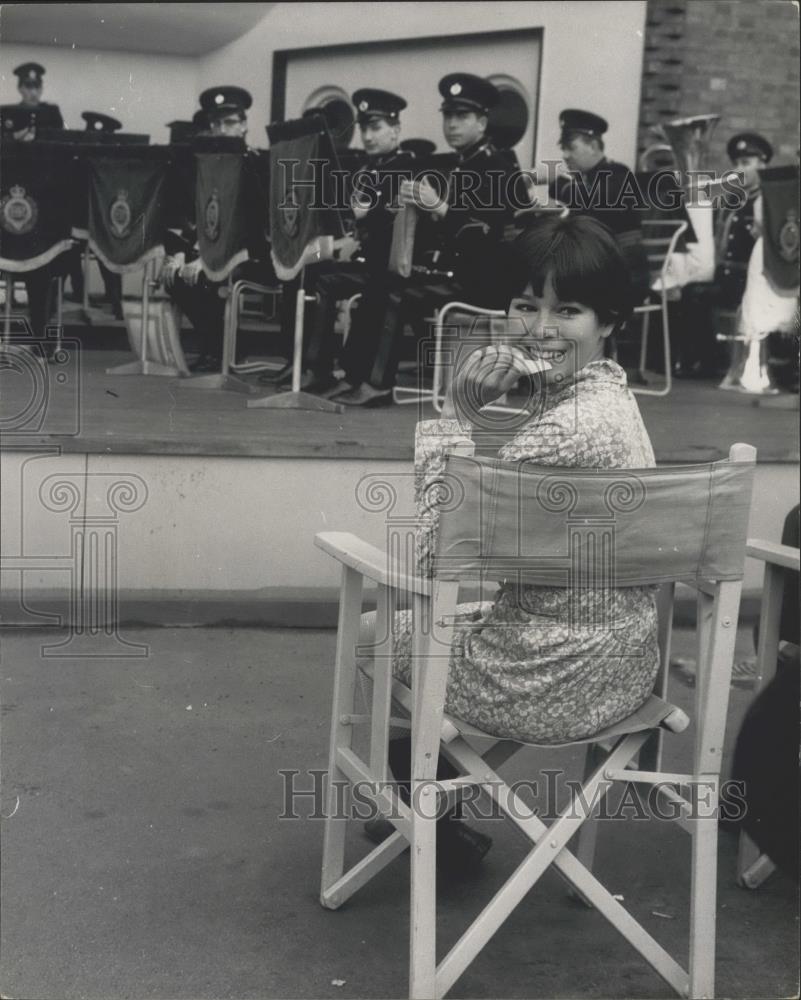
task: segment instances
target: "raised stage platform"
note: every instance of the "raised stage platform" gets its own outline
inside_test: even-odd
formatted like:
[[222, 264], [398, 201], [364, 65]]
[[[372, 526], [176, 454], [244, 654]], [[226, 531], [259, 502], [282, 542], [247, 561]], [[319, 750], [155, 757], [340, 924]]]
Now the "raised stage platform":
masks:
[[[326, 529], [351, 530], [380, 545], [390, 525], [408, 518], [413, 510], [412, 456], [415, 420], [434, 415], [431, 406], [400, 406], [335, 414], [247, 408], [244, 395], [217, 390], [195, 391], [179, 378], [107, 375], [106, 369], [131, 359], [121, 348], [120, 329], [87, 333], [68, 329], [64, 337], [82, 342], [70, 365], [48, 365], [46, 402], [41, 420], [20, 424], [30, 404], [32, 375], [23, 365], [7, 363], [0, 373], [2, 395], [3, 607], [5, 621], [34, 625], [44, 623], [43, 614], [70, 615], [69, 594], [87, 587], [86, 555], [82, 548], [87, 530], [113, 533], [113, 578], [104, 585], [115, 589], [118, 619], [186, 623], [215, 621], [330, 624], [338, 576], [335, 566], [312, 546], [314, 532]], [[798, 396], [755, 398], [719, 391], [708, 382], [677, 382], [669, 397], [637, 397], [660, 464], [683, 464], [721, 459], [736, 440], [754, 444], [759, 455], [751, 534], [777, 540], [785, 514], [798, 499]], [[365, 502], [365, 486], [389, 483], [394, 500], [390, 508]], [[746, 590], [758, 591], [761, 570], [753, 565], [746, 576]], [[73, 493], [56, 496], [61, 482]]]

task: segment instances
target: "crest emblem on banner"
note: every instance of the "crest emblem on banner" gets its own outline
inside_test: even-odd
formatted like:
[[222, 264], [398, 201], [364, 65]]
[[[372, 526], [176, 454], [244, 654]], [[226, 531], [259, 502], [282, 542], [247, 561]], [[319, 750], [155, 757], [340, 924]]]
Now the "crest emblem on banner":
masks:
[[31, 231], [35, 227], [38, 216], [38, 207], [33, 198], [28, 195], [23, 187], [16, 185], [11, 187], [10, 194], [0, 201], [0, 223], [5, 230], [15, 235], [21, 235]]
[[799, 226], [797, 213], [790, 208], [778, 233], [778, 250], [782, 259], [789, 263], [796, 263], [799, 258]]
[[117, 197], [112, 203], [109, 208], [109, 218], [112, 235], [119, 239], [126, 237], [129, 234], [132, 216], [130, 204], [128, 198], [128, 192], [121, 188], [117, 193]]
[[207, 238], [210, 242], [214, 242], [218, 239], [220, 231], [220, 205], [218, 193], [215, 188], [206, 203], [204, 219], [204, 231]]
[[288, 237], [293, 238], [298, 234], [299, 228], [299, 221], [300, 207], [295, 196], [293, 186], [287, 188], [282, 204], [280, 207], [282, 228]]

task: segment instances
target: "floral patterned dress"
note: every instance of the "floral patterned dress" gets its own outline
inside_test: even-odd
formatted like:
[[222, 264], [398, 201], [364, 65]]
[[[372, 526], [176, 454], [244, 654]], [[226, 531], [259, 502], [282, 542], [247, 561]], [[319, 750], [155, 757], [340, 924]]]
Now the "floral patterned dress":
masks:
[[[600, 630], [569, 625], [567, 588], [501, 585], [493, 602], [459, 605], [460, 623], [455, 627], [450, 660], [445, 711], [498, 737], [538, 743], [559, 743], [584, 738], [630, 715], [650, 696], [659, 663], [655, 587], [616, 588], [611, 595], [612, 628]], [[573, 379], [550, 393], [542, 411], [500, 449], [499, 458], [511, 462], [528, 459], [542, 465], [611, 469], [654, 467], [654, 454], [634, 396], [627, 388], [625, 372], [611, 360], [597, 360], [582, 368]], [[447, 451], [470, 435], [470, 429], [455, 420], [430, 420], [416, 425], [415, 476], [419, 523], [417, 538], [418, 572], [430, 576], [438, 513], [425, 505], [426, 486], [442, 475]], [[395, 675], [411, 684], [411, 613], [403, 611], [395, 616]], [[589, 590], [582, 599], [610, 601], [610, 593]]]

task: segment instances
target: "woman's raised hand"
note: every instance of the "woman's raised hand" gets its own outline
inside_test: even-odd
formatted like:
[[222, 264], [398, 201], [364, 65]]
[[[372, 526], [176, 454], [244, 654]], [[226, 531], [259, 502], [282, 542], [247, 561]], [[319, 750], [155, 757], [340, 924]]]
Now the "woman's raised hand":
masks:
[[533, 374], [532, 368], [551, 367], [540, 363], [533, 367], [531, 357], [521, 348], [503, 344], [484, 347], [472, 352], [456, 371], [446, 396], [442, 412], [443, 418], [455, 418], [472, 420], [479, 410], [493, 402], [511, 390], [523, 375]]

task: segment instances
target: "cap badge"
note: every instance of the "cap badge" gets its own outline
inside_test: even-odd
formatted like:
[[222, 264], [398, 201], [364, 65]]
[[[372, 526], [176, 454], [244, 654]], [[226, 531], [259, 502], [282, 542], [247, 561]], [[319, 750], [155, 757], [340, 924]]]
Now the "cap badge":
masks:
[[739, 140], [737, 144], [737, 148], [738, 150], [742, 150], [746, 148], [747, 144], [745, 140]]
[[219, 93], [215, 95], [214, 99], [215, 103], [219, 105], [223, 103], [224, 101], [224, 95]]
[[369, 105], [368, 101], [364, 100], [362, 100], [359, 104], [359, 111], [363, 112], [367, 111]]
[[450, 94], [454, 96], [459, 95], [462, 91], [462, 85], [457, 82], [451, 85], [449, 90]]
[[7, 196], [0, 201], [0, 226], [8, 232], [14, 235], [21, 235], [30, 231], [34, 228], [38, 215], [38, 208], [35, 201], [31, 197], [26, 195], [25, 189], [18, 185], [14, 185]]

